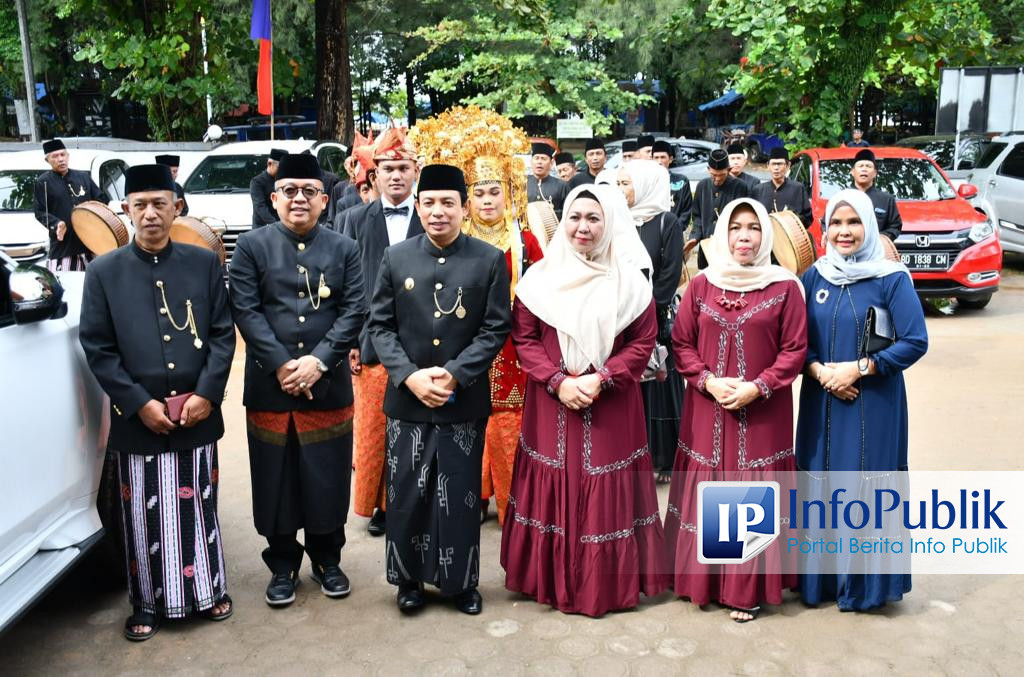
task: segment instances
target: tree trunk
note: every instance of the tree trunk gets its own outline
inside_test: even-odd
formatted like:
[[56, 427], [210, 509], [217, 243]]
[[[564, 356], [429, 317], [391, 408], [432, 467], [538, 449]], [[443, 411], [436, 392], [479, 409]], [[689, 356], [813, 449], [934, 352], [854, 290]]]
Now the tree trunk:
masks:
[[316, 75], [318, 138], [322, 140], [336, 140], [351, 146], [354, 130], [347, 18], [348, 0], [316, 0], [316, 53], [317, 71]]

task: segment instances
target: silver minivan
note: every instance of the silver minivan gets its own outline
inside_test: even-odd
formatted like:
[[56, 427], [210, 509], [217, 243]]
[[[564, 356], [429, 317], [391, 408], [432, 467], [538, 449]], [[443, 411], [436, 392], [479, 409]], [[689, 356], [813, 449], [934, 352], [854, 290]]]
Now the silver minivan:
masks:
[[984, 212], [999, 229], [999, 237], [1004, 251], [1024, 254], [1024, 134], [1010, 134], [994, 138], [979, 158], [974, 169], [967, 177], [967, 182], [976, 185], [979, 192], [972, 202], [976, 208]]

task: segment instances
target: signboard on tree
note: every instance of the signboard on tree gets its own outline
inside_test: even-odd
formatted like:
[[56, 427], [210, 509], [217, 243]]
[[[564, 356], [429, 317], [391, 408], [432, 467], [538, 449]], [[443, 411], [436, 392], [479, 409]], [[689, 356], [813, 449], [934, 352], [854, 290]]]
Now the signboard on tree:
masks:
[[593, 138], [593, 129], [582, 119], [576, 119], [558, 119], [556, 133], [558, 139], [588, 139]]

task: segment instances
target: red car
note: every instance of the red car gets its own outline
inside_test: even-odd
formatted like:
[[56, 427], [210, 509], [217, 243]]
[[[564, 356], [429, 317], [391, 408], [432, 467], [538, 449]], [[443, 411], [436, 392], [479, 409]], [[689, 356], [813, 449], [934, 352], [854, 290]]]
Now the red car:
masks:
[[[902, 147], [874, 147], [877, 173], [876, 186], [894, 195], [903, 223], [902, 233], [895, 243], [903, 261], [910, 269], [916, 290], [921, 297], [955, 297], [961, 307], [979, 309], [987, 305], [999, 284], [1002, 266], [1002, 252], [996, 228], [984, 214], [978, 211], [965, 199], [977, 193], [976, 186], [965, 184], [955, 190], [946, 175], [931, 158], [916, 150]], [[813, 148], [802, 151], [794, 157], [789, 177], [808, 186], [815, 219], [810, 230], [819, 256], [824, 252], [821, 227], [828, 199], [843, 188], [854, 187], [851, 172], [855, 156], [860, 148]]]

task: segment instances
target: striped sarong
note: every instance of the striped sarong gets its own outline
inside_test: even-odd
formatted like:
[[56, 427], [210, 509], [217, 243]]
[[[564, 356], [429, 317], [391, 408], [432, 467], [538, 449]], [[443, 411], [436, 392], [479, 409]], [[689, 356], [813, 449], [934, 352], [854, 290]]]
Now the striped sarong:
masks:
[[78, 254], [80, 255], [68, 256], [56, 259], [47, 259], [46, 264], [47, 269], [52, 272], [67, 271], [85, 271], [88, 263], [94, 258], [91, 254]]
[[167, 618], [183, 618], [194, 613], [212, 608], [226, 593], [226, 577], [221, 534], [217, 514], [218, 474], [216, 442], [193, 449], [150, 455], [118, 454], [127, 565], [129, 577], [129, 597], [133, 607]]

